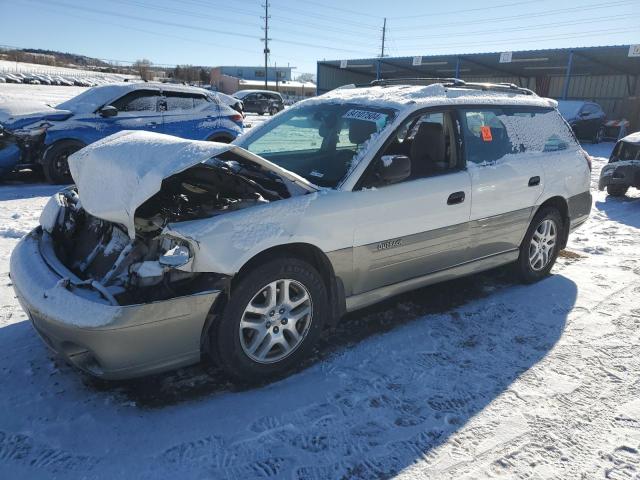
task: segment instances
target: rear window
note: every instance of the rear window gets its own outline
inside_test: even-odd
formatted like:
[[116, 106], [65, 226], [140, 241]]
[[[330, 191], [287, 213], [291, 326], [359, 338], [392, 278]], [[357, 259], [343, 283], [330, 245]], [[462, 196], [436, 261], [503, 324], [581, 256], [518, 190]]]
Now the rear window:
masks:
[[466, 163], [479, 164], [495, 162], [505, 157], [527, 153], [533, 153], [559, 151], [577, 146], [568, 126], [555, 110], [521, 110], [502, 108], [462, 110], [462, 132], [465, 143]]

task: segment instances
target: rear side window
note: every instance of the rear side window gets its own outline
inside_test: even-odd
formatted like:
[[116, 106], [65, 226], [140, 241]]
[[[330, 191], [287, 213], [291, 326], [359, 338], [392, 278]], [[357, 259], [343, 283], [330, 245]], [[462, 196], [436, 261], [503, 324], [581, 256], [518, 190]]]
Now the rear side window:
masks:
[[138, 91], [130, 92], [111, 104], [121, 112], [152, 112], [157, 110], [157, 103], [159, 96], [159, 92], [151, 90], [136, 90]]
[[194, 94], [183, 92], [165, 92], [166, 111], [193, 110], [200, 107], [208, 102], [207, 98], [203, 95]]
[[461, 120], [467, 163], [481, 164], [494, 162], [505, 157], [528, 153], [547, 152], [563, 150], [576, 146], [575, 141], [568, 127], [557, 112], [553, 110], [525, 110], [492, 108], [484, 109], [462, 110]]

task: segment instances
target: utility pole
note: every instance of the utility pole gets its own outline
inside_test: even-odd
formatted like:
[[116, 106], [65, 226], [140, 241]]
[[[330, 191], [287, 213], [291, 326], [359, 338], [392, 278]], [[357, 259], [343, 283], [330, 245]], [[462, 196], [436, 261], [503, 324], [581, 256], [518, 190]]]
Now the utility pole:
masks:
[[264, 21], [265, 19], [264, 33], [265, 31], [264, 40], [264, 50], [265, 72], [265, 90], [268, 90], [268, 58], [270, 51], [268, 47], [269, 36], [268, 35], [268, 22], [270, 17], [268, 11], [270, 5], [268, 0], [265, 0], [264, 6], [265, 10]]
[[386, 29], [386, 20], [387, 22], [386, 16], [384, 19], [382, 31], [382, 38], [381, 53], [380, 57], [383, 58], [385, 55], [385, 49]]

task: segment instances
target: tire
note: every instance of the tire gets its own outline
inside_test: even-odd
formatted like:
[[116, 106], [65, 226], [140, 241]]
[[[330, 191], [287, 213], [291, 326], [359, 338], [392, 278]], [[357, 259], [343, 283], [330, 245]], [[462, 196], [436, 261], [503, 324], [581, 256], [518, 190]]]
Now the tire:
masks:
[[263, 111], [259, 111], [261, 112], [258, 112], [258, 115], [262, 116], [267, 112]]
[[222, 143], [227, 144], [232, 142], [233, 140], [230, 138], [226, 136], [217, 136], [213, 135], [206, 140], [208, 141]]
[[627, 193], [629, 186], [616, 184], [610, 184], [612, 185], [607, 185], [607, 191], [608, 195], [615, 197], [621, 197], [625, 195]]
[[70, 183], [72, 180], [69, 170], [67, 159], [70, 155], [83, 148], [85, 145], [77, 141], [71, 140], [64, 140], [54, 144], [46, 150], [42, 163], [42, 170], [47, 182], [51, 184], [57, 184]]
[[[258, 266], [245, 275], [233, 289], [230, 298], [217, 322], [209, 330], [209, 350], [214, 360], [230, 378], [241, 383], [257, 384], [279, 377], [299, 365], [312, 349], [329, 317], [330, 311], [326, 286], [317, 270], [307, 262], [294, 258], [282, 256], [268, 261]], [[287, 286], [291, 301], [287, 303], [281, 294]], [[288, 316], [292, 315], [299, 317], [293, 322]], [[292, 334], [293, 328], [298, 333], [297, 338]]]
[[542, 279], [548, 275], [557, 258], [562, 237], [564, 233], [564, 223], [558, 210], [552, 207], [544, 207], [534, 217], [520, 247], [520, 253], [516, 265], [520, 279], [525, 283], [533, 283]]
[[604, 130], [601, 128], [599, 128], [595, 135], [593, 139], [593, 143], [596, 144], [602, 142], [604, 135]]
[[277, 115], [278, 111], [277, 107], [271, 107], [269, 112], [271, 116]]

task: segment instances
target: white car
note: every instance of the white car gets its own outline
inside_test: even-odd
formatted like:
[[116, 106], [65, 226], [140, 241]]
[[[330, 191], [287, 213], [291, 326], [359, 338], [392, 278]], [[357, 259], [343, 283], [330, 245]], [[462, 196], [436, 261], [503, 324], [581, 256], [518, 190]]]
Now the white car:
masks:
[[381, 83], [367, 88], [345, 88], [299, 103], [229, 145], [187, 140], [149, 132], [121, 132], [88, 146], [68, 159], [77, 186], [53, 196], [41, 215], [40, 226], [20, 241], [11, 257], [11, 277], [18, 298], [46, 343], [77, 367], [104, 378], [121, 378], [148, 374], [197, 362], [203, 354], [210, 355], [232, 378], [254, 382], [278, 375], [301, 363], [324, 328], [333, 324], [344, 314], [414, 288], [512, 263], [526, 283], [540, 280], [549, 273], [570, 232], [587, 219], [591, 208], [590, 161], [551, 101], [511, 85], [469, 84], [459, 81], [444, 81], [426, 86]]

